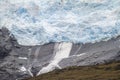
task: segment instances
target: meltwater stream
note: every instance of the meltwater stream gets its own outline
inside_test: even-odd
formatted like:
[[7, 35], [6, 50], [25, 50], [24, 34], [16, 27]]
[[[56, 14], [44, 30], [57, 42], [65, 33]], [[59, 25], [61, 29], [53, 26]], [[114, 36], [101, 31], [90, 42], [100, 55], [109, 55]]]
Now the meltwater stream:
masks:
[[37, 75], [38, 75], [49, 72], [53, 70], [57, 67], [57, 68], [61, 68], [60, 67], [58, 64], [62, 59], [70, 57], [69, 56], [70, 52], [72, 48], [72, 43], [60, 42], [62, 43], [57, 43], [55, 44], [54, 53], [55, 54], [52, 60], [50, 61], [49, 65], [48, 65], [44, 67], [39, 71]]
[[[32, 77], [34, 76], [33, 73], [31, 71], [33, 66], [34, 66], [35, 63], [37, 63], [37, 61], [39, 57], [38, 56], [39, 55], [39, 51], [40, 51], [41, 47], [39, 47], [35, 50], [35, 53], [34, 53], [34, 58], [32, 57], [33, 58], [32, 61], [30, 60], [31, 58], [30, 56], [31, 54], [28, 54], [28, 57], [29, 57], [28, 59], [28, 67], [27, 70], [31, 77], [32, 76]], [[31, 50], [29, 50], [30, 52], [31, 53]], [[31, 61], [31, 62], [30, 61]]]

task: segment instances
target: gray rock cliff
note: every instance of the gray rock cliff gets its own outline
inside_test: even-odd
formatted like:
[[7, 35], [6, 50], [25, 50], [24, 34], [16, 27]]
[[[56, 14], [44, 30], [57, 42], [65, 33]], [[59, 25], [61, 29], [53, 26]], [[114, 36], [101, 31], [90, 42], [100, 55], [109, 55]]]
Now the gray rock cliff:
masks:
[[[0, 28], [0, 78], [1, 78], [0, 80], [20, 80], [24, 78], [37, 75], [38, 73], [42, 71], [48, 72], [57, 68], [61, 69], [66, 67], [73, 66], [79, 66], [94, 65], [108, 62], [113, 61], [120, 60], [120, 36], [119, 36], [116, 38], [112, 38], [111, 40], [98, 42], [94, 43], [78, 44], [69, 43], [73, 45], [70, 45], [62, 42], [60, 43], [51, 43], [43, 45], [31, 46], [27, 46], [19, 45], [14, 37], [6, 28], [2, 28], [1, 30]], [[68, 51], [70, 46], [71, 46], [69, 54], [67, 57], [63, 57], [66, 55], [63, 55], [61, 52], [65, 53], [63, 54], [69, 53], [65, 51]], [[47, 70], [50, 69], [52, 70], [46, 71], [45, 71], [45, 67]], [[58, 53], [62, 54], [59, 56]], [[56, 66], [56, 61], [58, 61], [57, 64]], [[57, 57], [58, 55], [59, 57]], [[54, 65], [53, 63], [54, 61]], [[59, 48], [56, 48], [57, 47]]]

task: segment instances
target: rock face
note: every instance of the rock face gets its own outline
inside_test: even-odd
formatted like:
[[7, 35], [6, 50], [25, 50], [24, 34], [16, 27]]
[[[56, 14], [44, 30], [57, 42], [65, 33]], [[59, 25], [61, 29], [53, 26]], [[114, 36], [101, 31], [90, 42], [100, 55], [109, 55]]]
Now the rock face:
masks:
[[12, 49], [13, 44], [10, 42], [11, 40], [9, 36], [8, 30], [5, 28], [4, 28], [0, 30], [0, 59], [2, 59], [8, 55], [9, 55], [9, 54]]
[[15, 45], [18, 45], [15, 38], [11, 35], [11, 37], [9, 32], [6, 28], [2, 28], [1, 30], [0, 28], [0, 76], [1, 80], [9, 80], [7, 79], [12, 80], [16, 79], [15, 78], [14, 75], [16, 71], [15, 68], [14, 63], [15, 65], [14, 60], [11, 54], [12, 51], [15, 47]]
[[[3, 29], [0, 29], [0, 78], [1, 78], [0, 80], [20, 80], [27, 77], [33, 76], [39, 73], [42, 74], [40, 73], [48, 72], [57, 68], [61, 69], [70, 66], [76, 66], [93, 65], [103, 63], [115, 60], [120, 60], [120, 36], [119, 36], [108, 41], [103, 41], [95, 43], [80, 44], [64, 43], [65, 42], [57, 43], [51, 43], [43, 45], [35, 46], [25, 46], [19, 45], [13, 35], [11, 35], [9, 31], [5, 28], [1, 28]], [[47, 70], [49, 71], [46, 71]], [[41, 72], [42, 71], [44, 72]]]

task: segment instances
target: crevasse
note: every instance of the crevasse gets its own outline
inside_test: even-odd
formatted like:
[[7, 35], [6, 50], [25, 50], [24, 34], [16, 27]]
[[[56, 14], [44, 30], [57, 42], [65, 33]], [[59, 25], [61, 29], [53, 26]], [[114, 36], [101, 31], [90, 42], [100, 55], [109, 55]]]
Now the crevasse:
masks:
[[51, 42], [69, 42], [80, 43], [97, 42], [103, 40], [107, 40], [113, 37], [120, 35], [120, 0], [0, 0], [0, 27], [4, 27], [8, 28], [11, 32], [17, 39], [19, 43], [19, 44], [26, 45], [40, 45]]

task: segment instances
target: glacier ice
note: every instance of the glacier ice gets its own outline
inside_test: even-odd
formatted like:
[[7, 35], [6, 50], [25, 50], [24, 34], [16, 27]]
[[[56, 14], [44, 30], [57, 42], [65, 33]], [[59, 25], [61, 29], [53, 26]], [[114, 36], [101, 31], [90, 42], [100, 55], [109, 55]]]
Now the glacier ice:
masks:
[[120, 35], [120, 0], [0, 0], [0, 27], [7, 27], [11, 32], [17, 39], [19, 43], [19, 44], [26, 45], [40, 45], [51, 42], [69, 42], [80, 43], [97, 42], [103, 40], [107, 40], [113, 37]]

